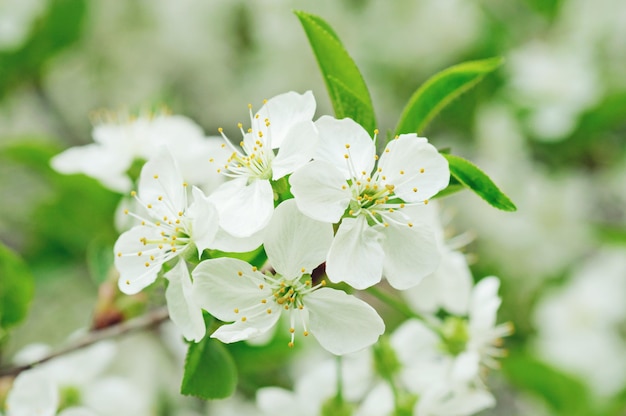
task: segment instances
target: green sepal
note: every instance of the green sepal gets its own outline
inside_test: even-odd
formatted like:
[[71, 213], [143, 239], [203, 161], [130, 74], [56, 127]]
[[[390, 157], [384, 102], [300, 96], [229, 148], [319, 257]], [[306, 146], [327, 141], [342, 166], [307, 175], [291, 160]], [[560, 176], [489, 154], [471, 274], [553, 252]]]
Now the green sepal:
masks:
[[448, 160], [451, 176], [464, 186], [470, 189], [494, 207], [506, 211], [516, 211], [517, 207], [494, 183], [485, 173], [472, 163], [458, 156], [447, 154], [442, 155]]
[[446, 69], [434, 75], [418, 88], [405, 107], [403, 111], [395, 131], [397, 135], [408, 133], [422, 134], [427, 125], [444, 108], [455, 99], [478, 83], [488, 74], [502, 65], [504, 58], [497, 57], [488, 59], [465, 62]]
[[339, 119], [347, 117], [351, 118], [361, 125], [367, 131], [372, 134], [376, 127], [375, 115], [370, 95], [362, 75], [357, 66], [345, 49], [337, 35], [327, 22], [317, 16], [300, 11], [295, 12], [303, 27], [321, 70], [330, 98], [335, 113], [335, 117]]

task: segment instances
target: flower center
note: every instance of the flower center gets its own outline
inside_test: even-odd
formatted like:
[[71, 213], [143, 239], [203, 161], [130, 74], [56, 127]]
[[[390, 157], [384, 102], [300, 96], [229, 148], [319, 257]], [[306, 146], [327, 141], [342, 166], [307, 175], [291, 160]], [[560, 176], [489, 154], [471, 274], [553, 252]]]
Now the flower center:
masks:
[[269, 118], [260, 121], [259, 115], [252, 116], [251, 111], [251, 106], [249, 105], [251, 121], [252, 127], [244, 132], [242, 123], [238, 123], [238, 127], [244, 139], [240, 143], [240, 149], [236, 148], [224, 133], [221, 127], [218, 130], [225, 142], [221, 147], [230, 147], [232, 151], [231, 155], [226, 161], [223, 166], [218, 167], [217, 172], [232, 178], [244, 177], [248, 178], [248, 182], [258, 179], [265, 180], [270, 180], [272, 177], [272, 172], [271, 165], [275, 155], [271, 145], [271, 131]]

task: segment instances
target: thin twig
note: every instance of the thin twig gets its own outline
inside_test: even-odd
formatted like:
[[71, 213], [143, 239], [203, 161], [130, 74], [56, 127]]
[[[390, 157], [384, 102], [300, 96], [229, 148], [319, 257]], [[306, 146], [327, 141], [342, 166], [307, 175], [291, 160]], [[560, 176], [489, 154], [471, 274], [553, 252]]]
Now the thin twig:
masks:
[[128, 321], [100, 330], [90, 332], [84, 337], [63, 348], [52, 353], [34, 362], [25, 365], [8, 367], [0, 369], [0, 377], [7, 376], [15, 376], [22, 372], [30, 369], [49, 360], [88, 346], [105, 339], [114, 338], [126, 334], [153, 327], [158, 325], [168, 319], [168, 311], [166, 307], [162, 307], [154, 310], [146, 314]]

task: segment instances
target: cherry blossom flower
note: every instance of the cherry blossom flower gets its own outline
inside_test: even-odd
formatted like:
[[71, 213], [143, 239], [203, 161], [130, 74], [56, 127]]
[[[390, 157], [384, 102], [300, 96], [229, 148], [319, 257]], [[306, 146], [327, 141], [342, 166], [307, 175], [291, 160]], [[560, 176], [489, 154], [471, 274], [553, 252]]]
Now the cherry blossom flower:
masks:
[[232, 152], [225, 160], [213, 159], [217, 171], [233, 179], [221, 185], [210, 197], [219, 212], [220, 226], [228, 233], [237, 237], [247, 237], [263, 229], [268, 223], [274, 210], [275, 191], [272, 184], [289, 174], [312, 158], [317, 144], [317, 131], [312, 120], [316, 105], [313, 94], [309, 91], [301, 95], [294, 92], [279, 95], [265, 102], [262, 108], [253, 116], [250, 104], [251, 127], [245, 132], [241, 123], [238, 126], [243, 136], [240, 149], [234, 146], [220, 129], [226, 143], [222, 146], [231, 148]]
[[184, 182], [175, 162], [169, 153], [165, 150], [145, 164], [142, 170], [139, 185], [139, 192], [133, 194], [144, 209], [145, 216], [125, 211], [140, 220], [141, 224], [123, 233], [118, 239], [114, 247], [116, 267], [120, 273], [119, 286], [121, 291], [128, 294], [135, 294], [155, 281], [160, 270], [165, 263], [182, 255], [183, 259], [195, 253], [198, 255], [214, 241], [218, 228], [217, 211], [206, 198], [200, 189], [194, 187], [192, 191], [194, 201], [190, 204], [187, 191], [188, 185]]
[[132, 187], [132, 181], [128, 174], [135, 160], [147, 160], [155, 156], [163, 145], [168, 148], [179, 165], [184, 179], [190, 184], [198, 186], [207, 192], [218, 186], [223, 180], [208, 163], [211, 155], [221, 154], [219, 139], [212, 137], [206, 138], [201, 128], [191, 120], [182, 116], [163, 113], [150, 114], [134, 117], [104, 113], [102, 117], [104, 121], [95, 126], [93, 133], [94, 143], [68, 149], [53, 158], [50, 163], [54, 169], [65, 174], [82, 173], [96, 179], [109, 189], [120, 192], [128, 192]]
[[263, 273], [245, 262], [232, 258], [209, 259], [199, 264], [193, 272], [193, 295], [196, 303], [220, 320], [231, 323], [222, 326], [210, 336], [227, 343], [254, 338], [264, 334], [276, 325], [281, 315], [285, 315], [289, 318], [290, 346], [294, 345], [296, 326], [300, 323], [304, 337], [311, 333], [327, 351], [339, 355], [356, 351], [373, 344], [384, 330], [384, 323], [375, 310], [365, 302], [342, 291], [323, 287], [325, 282], [313, 283], [311, 273], [325, 258], [333, 236], [332, 226], [306, 217], [299, 212], [293, 199], [279, 205], [266, 231], [264, 245], [270, 263], [276, 272]]
[[290, 181], [298, 207], [304, 214], [319, 221], [340, 224], [327, 258], [326, 271], [332, 282], [344, 281], [358, 289], [364, 289], [379, 282], [383, 274], [395, 289], [408, 289], [437, 268], [440, 256], [434, 234], [429, 224], [429, 216], [423, 214], [421, 208], [438, 192], [446, 187], [449, 181], [448, 163], [427, 140], [414, 134], [404, 134], [390, 141], [379, 159], [375, 151], [375, 144], [364, 129], [351, 119], [338, 120], [325, 116], [316, 121], [320, 136], [320, 143], [314, 161], [302, 167], [292, 174]]

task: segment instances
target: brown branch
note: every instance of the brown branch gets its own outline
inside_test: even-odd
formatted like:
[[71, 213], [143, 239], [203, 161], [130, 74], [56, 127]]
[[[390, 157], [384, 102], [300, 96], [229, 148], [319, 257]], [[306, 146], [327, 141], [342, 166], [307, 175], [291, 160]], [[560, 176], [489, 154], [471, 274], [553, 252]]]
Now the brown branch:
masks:
[[36, 366], [54, 358], [61, 356], [103, 340], [116, 337], [156, 326], [168, 319], [169, 315], [166, 307], [162, 307], [154, 310], [144, 315], [108, 328], [90, 332], [82, 338], [63, 348], [58, 350], [43, 358], [29, 364], [23, 365], [0, 368], [0, 377], [7, 376], [16, 376], [23, 371], [29, 370]]

